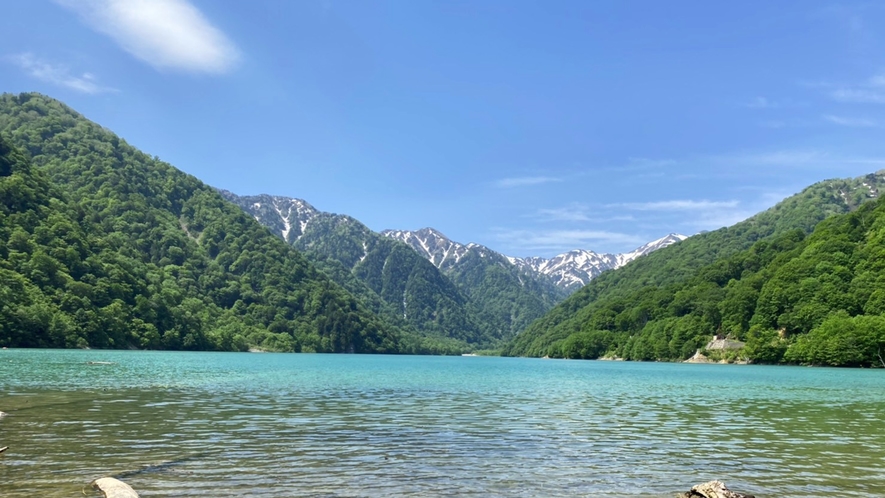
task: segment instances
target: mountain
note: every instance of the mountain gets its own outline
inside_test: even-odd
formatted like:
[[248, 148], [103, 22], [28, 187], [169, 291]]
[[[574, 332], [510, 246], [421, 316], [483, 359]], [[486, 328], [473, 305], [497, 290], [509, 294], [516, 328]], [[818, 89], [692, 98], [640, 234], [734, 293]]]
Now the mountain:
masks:
[[502, 325], [498, 334], [511, 337], [521, 331], [534, 319], [541, 316], [566, 295], [565, 291], [556, 286], [550, 278], [543, 274], [515, 265], [505, 256], [482, 245], [473, 243], [463, 244], [453, 241], [437, 230], [429, 227], [414, 231], [402, 230], [386, 230], [381, 232], [382, 236], [405, 242], [445, 274], [476, 303], [481, 315], [488, 321]]
[[482, 322], [469, 299], [435, 267], [405, 244], [379, 235], [352, 217], [319, 211], [304, 200], [271, 195], [239, 196], [227, 191], [220, 191], [222, 196], [236, 204], [273, 232], [301, 251], [332, 279], [358, 297], [372, 310], [386, 317], [389, 321], [410, 327], [422, 335], [457, 341], [460, 349], [490, 346], [504, 337], [490, 332], [492, 325]]
[[[832, 216], [851, 212], [868, 202], [876, 200], [885, 183], [885, 170], [858, 178], [826, 180], [813, 185], [773, 207], [733, 226], [697, 235], [639, 258], [617, 270], [603, 273], [531, 325], [505, 348], [505, 354], [523, 356], [558, 355], [565, 340], [589, 329], [612, 331], [629, 322], [645, 323], [651, 318], [649, 309], [637, 308], [631, 304], [695, 277], [702, 268], [751, 248], [755, 243], [768, 241], [796, 230], [802, 234], [810, 233], [818, 223]], [[612, 345], [607, 339], [593, 343], [606, 349]], [[717, 329], [708, 327], [705, 334], [712, 335]]]
[[[791, 363], [838, 366], [885, 367], [882, 355], [885, 344], [885, 215], [885, 201], [878, 200], [863, 205], [854, 212], [832, 216], [819, 223], [809, 236], [798, 228], [753, 244], [750, 248], [701, 268], [690, 279], [664, 287], [647, 287], [634, 292], [626, 298], [599, 302], [577, 331], [550, 345], [547, 350], [548, 355], [572, 358], [595, 358], [606, 355], [632, 360], [684, 360], [701, 349], [714, 360], [742, 360], [765, 363]], [[718, 340], [709, 342], [714, 333]]]
[[605, 271], [619, 268], [640, 257], [686, 239], [686, 235], [670, 234], [666, 236], [648, 243], [628, 253], [616, 254], [599, 254], [595, 252], [580, 249], [561, 254], [549, 259], [537, 257], [522, 258], [508, 257], [509, 261], [519, 267], [529, 271], [548, 276], [559, 287], [569, 291], [577, 290]]
[[[451, 240], [439, 231], [432, 228], [424, 228], [416, 231], [402, 230], [384, 230], [382, 235], [405, 242], [441, 270], [448, 273], [458, 273], [463, 260], [469, 256], [482, 260], [499, 262], [502, 257], [519, 269], [520, 278], [534, 280], [555, 302], [559, 296], [575, 291], [603, 272], [621, 267], [635, 259], [667, 246], [686, 239], [685, 235], [671, 234], [646, 244], [629, 253], [617, 254], [602, 254], [580, 249], [571, 251], [548, 259], [537, 257], [520, 258], [505, 256], [484, 246], [475, 243], [461, 244]], [[560, 290], [551, 290], [551, 284]]]
[[0, 345], [20, 347], [65, 347], [244, 350], [250, 347], [288, 351], [348, 352], [422, 352], [420, 340], [379, 317], [308, 262], [304, 256], [200, 181], [134, 148], [120, 138], [57, 101], [38, 94], [0, 95], [0, 318]]
[[318, 211], [305, 200], [270, 195], [240, 196], [222, 190], [222, 196], [236, 204], [273, 232], [306, 254], [335, 281], [362, 299], [369, 308], [395, 322], [399, 321], [425, 334], [462, 341], [462, 345], [476, 347], [494, 347], [502, 341], [511, 339], [565, 296], [545, 276], [532, 274], [514, 266], [503, 256], [478, 244], [460, 245], [431, 228], [415, 232], [387, 231], [377, 234], [352, 217]]
[[450, 270], [459, 264], [468, 254], [472, 253], [482, 258], [491, 256], [494, 252], [484, 246], [472, 243], [465, 245], [453, 241], [437, 230], [429, 227], [414, 231], [402, 230], [385, 230], [381, 232], [382, 236], [402, 241], [410, 246], [434, 265], [441, 270]]

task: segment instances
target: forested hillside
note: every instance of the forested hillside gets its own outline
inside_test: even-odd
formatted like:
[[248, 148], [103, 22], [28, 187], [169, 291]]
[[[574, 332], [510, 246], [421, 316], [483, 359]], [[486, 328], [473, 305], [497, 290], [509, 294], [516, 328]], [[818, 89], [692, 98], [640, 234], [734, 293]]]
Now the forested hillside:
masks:
[[567, 296], [567, 290], [558, 287], [549, 276], [514, 264], [505, 256], [482, 245], [473, 243], [463, 244], [451, 240], [437, 230], [428, 227], [418, 230], [384, 230], [380, 235], [404, 242], [428, 260], [456, 285], [468, 297], [478, 311], [482, 326], [497, 337], [513, 337]]
[[459, 246], [458, 264], [447, 264], [440, 268], [403, 241], [376, 233], [352, 217], [319, 211], [304, 200], [271, 195], [241, 196], [222, 190], [222, 195], [238, 205], [282, 238], [304, 252], [308, 258], [333, 279], [366, 303], [368, 307], [395, 322], [400, 321], [430, 337], [453, 338], [473, 347], [499, 347], [551, 308], [564, 294], [541, 274], [542, 281], [510, 263], [504, 256], [481, 246]]
[[350, 291], [374, 311], [385, 316], [389, 321], [406, 325], [426, 336], [460, 341], [463, 348], [492, 347], [503, 338], [493, 333], [489, 324], [480, 322], [474, 306], [460, 290], [434, 266], [404, 243], [381, 236], [350, 216], [321, 212], [302, 200], [269, 195], [241, 196], [221, 190], [223, 196], [243, 209], [305, 254], [308, 259], [335, 281]]
[[661, 286], [651, 285], [596, 301], [578, 312], [579, 328], [560, 337], [545, 336], [546, 344], [531, 353], [570, 358], [595, 358], [606, 355], [635, 360], [683, 360], [704, 346], [714, 333], [745, 342], [747, 346], [733, 355], [758, 362], [772, 363], [785, 362], [840, 366], [885, 365], [881, 360], [885, 350], [885, 202], [875, 201], [863, 205], [855, 212], [832, 216], [819, 223], [808, 237], [802, 229], [794, 229], [754, 244], [751, 248], [706, 266], [681, 282]]
[[420, 338], [402, 332], [363, 307], [357, 300], [310, 265], [303, 256], [202, 182], [142, 153], [59, 102], [37, 94], [0, 96], [0, 267], [0, 344], [6, 346], [195, 349], [242, 350], [251, 346], [287, 351], [376, 352], [427, 351]]
[[602, 274], [530, 326], [505, 348], [505, 354], [513, 355], [542, 356], [548, 353], [551, 345], [588, 326], [588, 321], [598, 308], [608, 302], [633, 296], [640, 290], [682, 282], [695, 275], [698, 270], [720, 259], [729, 257], [759, 241], [793, 230], [809, 233], [821, 220], [836, 214], [850, 212], [866, 202], [878, 198], [880, 189], [885, 185], [885, 171], [854, 179], [839, 179], [820, 182], [785, 200], [774, 207], [730, 227], [693, 236], [678, 244], [656, 251], [617, 270]]

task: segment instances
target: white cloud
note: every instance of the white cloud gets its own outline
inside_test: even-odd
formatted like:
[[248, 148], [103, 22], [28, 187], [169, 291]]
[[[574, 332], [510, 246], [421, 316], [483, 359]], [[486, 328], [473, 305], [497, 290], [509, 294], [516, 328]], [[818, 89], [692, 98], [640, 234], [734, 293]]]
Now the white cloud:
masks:
[[853, 127], [877, 127], [878, 123], [873, 120], [862, 118], [851, 118], [832, 115], [824, 115], [823, 119], [829, 122], [840, 126]]
[[493, 234], [494, 238], [518, 251], [534, 251], [538, 252], [547, 251], [565, 251], [577, 248], [584, 248], [591, 249], [595, 247], [616, 245], [621, 246], [637, 246], [647, 242], [641, 237], [629, 234], [599, 230], [520, 230], [496, 229]]
[[863, 88], [839, 88], [832, 91], [830, 95], [835, 100], [840, 102], [859, 103], [864, 103], [885, 104], [885, 92]]
[[534, 177], [524, 177], [506, 178], [496, 181], [495, 185], [500, 188], [511, 188], [516, 187], [537, 185], [547, 183], [564, 181], [560, 178], [541, 176], [536, 176]]
[[589, 211], [586, 206], [578, 205], [570, 205], [572, 206], [557, 208], [543, 208], [538, 210], [538, 216], [543, 219], [554, 221], [590, 221]]
[[585, 204], [574, 203], [564, 207], [554, 208], [542, 208], [538, 210], [535, 217], [544, 221], [586, 222], [594, 222], [598, 223], [616, 221], [631, 221], [635, 218], [631, 216], [598, 216], [598, 209], [595, 210]]
[[78, 75], [72, 74], [68, 66], [60, 64], [54, 64], [41, 59], [30, 53], [25, 53], [6, 57], [7, 60], [23, 69], [29, 75], [42, 81], [60, 86], [86, 94], [96, 94], [117, 91], [112, 88], [100, 85], [94, 75], [88, 72]]
[[664, 201], [633, 203], [626, 203], [612, 204], [606, 207], [619, 208], [641, 211], [693, 211], [717, 209], [728, 208], [734, 208], [738, 206], [738, 201], [681, 200]]
[[236, 64], [239, 58], [239, 52], [232, 42], [206, 19], [200, 11], [185, 0], [54, 0], [58, 4], [74, 11], [92, 28], [111, 37], [126, 51], [158, 69], [171, 69], [202, 73], [218, 74], [230, 71]]
[[829, 90], [829, 95], [833, 100], [846, 103], [862, 103], [885, 104], [885, 75], [879, 74], [869, 78], [857, 84], [836, 84], [825, 82], [813, 83], [809, 85], [813, 87], [821, 87]]

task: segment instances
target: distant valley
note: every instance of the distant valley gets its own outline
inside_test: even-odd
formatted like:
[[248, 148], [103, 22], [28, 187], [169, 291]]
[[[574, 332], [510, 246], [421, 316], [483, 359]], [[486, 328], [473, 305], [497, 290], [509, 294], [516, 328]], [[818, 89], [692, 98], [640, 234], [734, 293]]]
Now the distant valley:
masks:
[[576, 289], [604, 271], [620, 267], [638, 257], [684, 239], [683, 235], [670, 235], [625, 254], [613, 255], [577, 250], [546, 260], [542, 258], [521, 259], [509, 257], [476, 243], [462, 244], [451, 240], [437, 230], [429, 228], [414, 231], [388, 230], [376, 233], [351, 216], [321, 212], [305, 200], [273, 195], [240, 196], [222, 189], [221, 195], [239, 206], [274, 233], [302, 251], [338, 283], [370, 303], [370, 308], [425, 332], [490, 348], [513, 337]]

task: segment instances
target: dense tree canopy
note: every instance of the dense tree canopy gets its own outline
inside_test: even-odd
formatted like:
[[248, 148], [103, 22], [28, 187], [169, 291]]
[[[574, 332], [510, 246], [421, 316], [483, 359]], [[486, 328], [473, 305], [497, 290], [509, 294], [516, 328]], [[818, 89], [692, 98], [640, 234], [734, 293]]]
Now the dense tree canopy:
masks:
[[368, 311], [346, 291], [315, 269], [305, 258], [207, 186], [167, 164], [143, 154], [103, 128], [95, 125], [57, 101], [35, 94], [5, 95], [0, 98], [0, 283], [0, 344], [9, 346], [198, 349], [242, 350], [250, 346], [287, 351], [360, 352], [423, 352], [427, 345]]
[[794, 229], [756, 243], [748, 249], [705, 266], [683, 281], [664, 285], [648, 285], [626, 293], [607, 296], [577, 311], [572, 330], [554, 330], [529, 346], [528, 354], [575, 358], [595, 358], [607, 355], [634, 360], [681, 360], [689, 357], [715, 334], [746, 342], [745, 347], [734, 354], [753, 361], [771, 363], [784, 362], [841, 366], [883, 365], [881, 355], [885, 354], [885, 258], [885, 201], [866, 203], [852, 213], [831, 216], [817, 225], [807, 238], [802, 229]]

